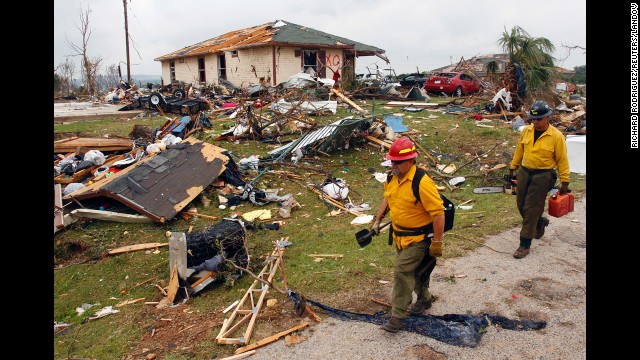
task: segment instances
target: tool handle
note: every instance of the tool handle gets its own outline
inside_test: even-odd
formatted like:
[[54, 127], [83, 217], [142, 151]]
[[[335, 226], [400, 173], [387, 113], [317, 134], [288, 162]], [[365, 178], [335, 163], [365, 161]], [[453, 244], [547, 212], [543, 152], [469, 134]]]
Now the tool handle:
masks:
[[[391, 221], [385, 223], [380, 226], [379, 230], [381, 230], [390, 225], [391, 223]], [[369, 237], [370, 236], [376, 235], [375, 234], [372, 229], [369, 233]]]

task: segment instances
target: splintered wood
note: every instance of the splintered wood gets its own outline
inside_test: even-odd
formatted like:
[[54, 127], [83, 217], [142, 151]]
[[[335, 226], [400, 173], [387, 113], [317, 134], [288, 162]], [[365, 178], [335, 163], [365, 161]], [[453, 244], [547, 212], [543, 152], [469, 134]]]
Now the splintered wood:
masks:
[[[269, 261], [264, 267], [243, 297], [238, 303], [228, 318], [224, 319], [222, 327], [216, 338], [216, 342], [220, 344], [238, 344], [245, 345], [249, 343], [255, 324], [258, 314], [261, 309], [270, 286], [262, 282], [264, 281], [271, 284], [276, 272], [280, 265], [284, 249], [276, 247], [266, 261]], [[242, 328], [247, 324], [245, 331], [238, 337], [230, 337]]]

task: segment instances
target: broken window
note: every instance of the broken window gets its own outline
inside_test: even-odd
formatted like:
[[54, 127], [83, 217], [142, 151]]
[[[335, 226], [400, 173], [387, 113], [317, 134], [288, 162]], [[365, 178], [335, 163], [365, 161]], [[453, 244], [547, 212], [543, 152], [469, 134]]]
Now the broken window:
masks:
[[231, 56], [234, 57], [238, 57], [238, 50], [232, 50], [231, 52]]
[[218, 75], [219, 79], [227, 79], [226, 74], [226, 62], [224, 53], [218, 56]]
[[304, 50], [303, 53], [303, 71], [306, 72], [314, 74], [318, 72], [317, 63], [317, 51], [315, 50]]
[[176, 78], [175, 77], [175, 63], [174, 61], [170, 61], [169, 63], [170, 81], [171, 83], [175, 82]]
[[204, 57], [200, 57], [199, 59], [198, 57], [198, 66], [199, 80], [201, 83], [205, 83], [206, 82], [205, 65], [205, 61]]

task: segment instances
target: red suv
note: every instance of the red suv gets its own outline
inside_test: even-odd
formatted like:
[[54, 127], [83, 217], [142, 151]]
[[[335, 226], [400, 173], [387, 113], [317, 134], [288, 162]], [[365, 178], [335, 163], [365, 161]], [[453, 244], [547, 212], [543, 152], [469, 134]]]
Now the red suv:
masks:
[[483, 85], [476, 79], [467, 74], [460, 72], [442, 72], [433, 75], [427, 79], [424, 85], [425, 91], [432, 93], [440, 93], [442, 92], [452, 94], [452, 96], [462, 96], [466, 94], [483, 92]]

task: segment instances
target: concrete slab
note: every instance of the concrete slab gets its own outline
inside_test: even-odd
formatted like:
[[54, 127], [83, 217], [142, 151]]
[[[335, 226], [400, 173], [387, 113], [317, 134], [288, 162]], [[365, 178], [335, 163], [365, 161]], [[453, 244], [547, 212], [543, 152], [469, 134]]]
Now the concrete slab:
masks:
[[54, 123], [60, 123], [78, 121], [99, 120], [107, 118], [116, 118], [127, 119], [135, 117], [145, 110], [139, 110], [117, 111], [125, 105], [123, 104], [116, 104], [118, 105], [100, 103], [86, 102], [62, 102], [60, 103], [54, 103]]

